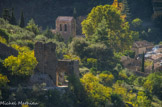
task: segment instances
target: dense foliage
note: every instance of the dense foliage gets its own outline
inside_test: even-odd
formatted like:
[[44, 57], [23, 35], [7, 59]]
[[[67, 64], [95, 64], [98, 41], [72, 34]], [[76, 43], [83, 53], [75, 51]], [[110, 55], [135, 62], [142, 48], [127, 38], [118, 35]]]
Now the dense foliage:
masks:
[[92, 40], [98, 42], [103, 42], [111, 47], [113, 47], [114, 50], [118, 52], [122, 51], [122, 52], [127, 49], [131, 49], [130, 48], [132, 44], [132, 35], [130, 30], [129, 29], [129, 24], [122, 19], [121, 16], [120, 12], [114, 7], [110, 5], [106, 5], [102, 6], [103, 5], [95, 7], [94, 7], [90, 13], [89, 13], [87, 18], [82, 22], [82, 30], [88, 40]]
[[[23, 2], [23, 0], [15, 0], [11, 1], [7, 0], [0, 2], [0, 9], [7, 3], [11, 3], [13, 7], [18, 3], [29, 6], [23, 8], [20, 17], [20, 21], [17, 20], [17, 11], [13, 9], [4, 9], [2, 16], [0, 19], [0, 42], [17, 50], [19, 54], [16, 56], [10, 56], [2, 60], [0, 55], [0, 101], [32, 101], [39, 103], [36, 107], [112, 107], [160, 107], [162, 103], [162, 75], [161, 71], [155, 73], [153, 68], [149, 75], [144, 70], [143, 68], [154, 64], [154, 62], [144, 61], [144, 53], [140, 73], [145, 75], [136, 74], [137, 72], [129, 70], [123, 67], [121, 61], [121, 57], [124, 56], [135, 58], [135, 52], [131, 51], [132, 42], [139, 40], [156, 40], [155, 42], [160, 40], [160, 34], [155, 26], [145, 26], [149, 23], [145, 23], [144, 16], [151, 16], [150, 15], [151, 12], [150, 7], [150, 0], [138, 0], [134, 1], [128, 0], [119, 0], [124, 6], [122, 11], [115, 7], [110, 5], [113, 1], [109, 0], [67, 0], [69, 1], [61, 0], [40, 0], [39, 2], [36, 0], [30, 0], [27, 2]], [[59, 61], [60, 59], [67, 60], [67, 59], [74, 60], [79, 60], [80, 79], [73, 74], [63, 78], [66, 78], [68, 82], [68, 88], [63, 89], [51, 87], [46, 87], [46, 83], [40, 84], [35, 84], [30, 87], [28, 87], [30, 78], [33, 73], [38, 73], [35, 68], [38, 62], [34, 56], [34, 44], [37, 42], [41, 42], [45, 43], [52, 42], [56, 44], [56, 54]], [[51, 33], [51, 27], [46, 27], [46, 25], [50, 26], [54, 25], [54, 19], [59, 15], [65, 16], [66, 15], [70, 15], [75, 17], [88, 14], [87, 18], [82, 23], [82, 30], [86, 37], [82, 38], [75, 37], [70, 39], [66, 45], [62, 37], [59, 33]], [[137, 14], [133, 9], [140, 10]], [[47, 30], [42, 30], [41, 24]], [[22, 105], [22, 107], [30, 107], [27, 105]], [[135, 8], [133, 4], [139, 4]], [[25, 23], [26, 18], [30, 22]], [[146, 5], [146, 8], [142, 7]], [[124, 19], [123, 16], [127, 16]], [[140, 14], [146, 13], [145, 15]], [[52, 19], [53, 23], [51, 23]]]
[[35, 57], [34, 56], [34, 51], [30, 51], [27, 47], [20, 47], [16, 45], [12, 46], [15, 48], [19, 51], [19, 55], [17, 57], [11, 56], [9, 56], [9, 57], [5, 59], [3, 63], [5, 67], [9, 67], [7, 68], [12, 71], [12, 75], [16, 75], [25, 76], [32, 75], [34, 72], [34, 70], [38, 62], [37, 61]]

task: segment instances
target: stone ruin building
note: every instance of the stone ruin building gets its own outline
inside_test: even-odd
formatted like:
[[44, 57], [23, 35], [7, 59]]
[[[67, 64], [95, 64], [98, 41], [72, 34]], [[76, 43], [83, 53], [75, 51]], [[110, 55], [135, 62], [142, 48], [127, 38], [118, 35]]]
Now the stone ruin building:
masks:
[[44, 74], [48, 74], [52, 79], [53, 80], [53, 84], [57, 87], [59, 82], [62, 82], [66, 81], [64, 79], [64, 73], [65, 73], [69, 75], [74, 73], [78, 78], [79, 76], [79, 63], [78, 61], [66, 60], [59, 60], [57, 59], [55, 49], [56, 51], [56, 44], [55, 44], [51, 42], [46, 44], [40, 43], [42, 42], [37, 42], [35, 45], [35, 50], [34, 48], [35, 54], [35, 56], [38, 62], [38, 64], [36, 68], [36, 71], [40, 72]]
[[[78, 78], [79, 76], [79, 63], [78, 61], [66, 60], [58, 60], [56, 54], [56, 44], [55, 44], [51, 42], [46, 44], [40, 43], [42, 42], [37, 42], [35, 45], [35, 50], [34, 48], [35, 54], [35, 56], [38, 62], [38, 64], [35, 70], [35, 72], [31, 77], [29, 83], [28, 83], [29, 85], [36, 84], [46, 83], [48, 87], [49, 86], [58, 86], [58, 83], [61, 82], [61, 83], [65, 82], [64, 76], [65, 74], [70, 75], [74, 73]], [[16, 56], [18, 55], [18, 51], [13, 48], [6, 45], [2, 43], [0, 43], [0, 58], [3, 59], [7, 58], [9, 56], [14, 55], [12, 56]]]
[[75, 37], [76, 35], [76, 19], [75, 21], [74, 17], [66, 16], [59, 16], [56, 20], [56, 27], [55, 32], [59, 32], [64, 39], [65, 43], [67, 43], [70, 38], [71, 37]]
[[147, 51], [153, 50], [152, 49], [154, 46], [154, 44], [145, 40], [141, 41], [137, 41], [133, 43], [133, 45], [132, 49], [135, 53], [135, 56], [142, 55], [144, 51], [145, 54]]

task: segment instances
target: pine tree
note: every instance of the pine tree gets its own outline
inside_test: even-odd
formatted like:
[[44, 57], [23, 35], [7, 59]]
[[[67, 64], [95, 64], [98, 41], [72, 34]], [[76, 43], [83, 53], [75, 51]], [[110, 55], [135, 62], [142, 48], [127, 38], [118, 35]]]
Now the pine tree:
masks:
[[11, 18], [10, 14], [10, 10], [8, 9], [3, 9], [2, 16], [2, 18], [8, 21], [10, 21]]
[[144, 53], [143, 51], [142, 59], [142, 63], [141, 72], [145, 72], [144, 64], [145, 62], [145, 58]]
[[13, 25], [17, 25], [16, 19], [14, 13], [14, 9], [12, 7], [12, 11], [10, 23]]
[[127, 0], [123, 0], [122, 3], [123, 3], [123, 7], [122, 14], [124, 15], [125, 13], [126, 17], [126, 20], [129, 21], [130, 21], [131, 15], [129, 5]]
[[50, 38], [54, 38], [54, 35], [49, 28], [50, 27], [47, 27], [43, 34], [44, 34], [45, 37]]
[[152, 74], [154, 71], [154, 62], [153, 60], [152, 69]]
[[76, 8], [74, 8], [73, 12], [73, 16], [76, 20], [77, 16], [77, 13]]
[[25, 27], [25, 23], [23, 11], [21, 13], [20, 25], [19, 26], [23, 28]]
[[39, 30], [38, 25], [36, 25], [34, 19], [33, 19], [29, 20], [29, 22], [27, 24], [26, 29], [28, 29], [28, 30], [33, 32], [35, 35], [39, 34], [40, 31]]

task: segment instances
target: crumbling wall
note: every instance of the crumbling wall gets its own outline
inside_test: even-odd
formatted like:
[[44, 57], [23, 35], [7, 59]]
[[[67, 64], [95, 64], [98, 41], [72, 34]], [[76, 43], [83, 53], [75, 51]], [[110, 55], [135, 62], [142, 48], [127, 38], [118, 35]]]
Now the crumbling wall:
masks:
[[58, 58], [57, 60], [55, 49], [56, 51], [56, 46], [55, 44], [50, 42], [51, 43], [44, 44], [40, 42], [37, 42], [35, 45], [35, 56], [38, 62], [38, 64], [36, 68], [36, 71], [43, 73], [45, 73], [49, 75], [52, 79], [54, 83], [54, 85], [57, 85], [58, 83], [58, 73], [61, 72], [65, 72], [69, 75], [71, 75], [73, 73], [77, 76], [79, 77], [79, 63], [78, 61], [66, 60], [59, 60], [58, 62]]
[[55, 72], [67, 72], [68, 74], [69, 75], [74, 73], [75, 75], [79, 77], [79, 61], [75, 60], [77, 61], [67, 60], [59, 60], [58, 63], [57, 71]]
[[18, 55], [18, 51], [11, 47], [9, 47], [6, 45], [2, 43], [0, 43], [0, 58], [3, 59], [7, 58], [7, 57], [12, 55], [17, 56]]
[[65, 75], [62, 76], [58, 75], [62, 73], [63, 75], [65, 73], [69, 76], [75, 74], [73, 75], [77, 75], [75, 76], [79, 78], [79, 61], [75, 60], [76, 61], [68, 60], [59, 60], [58, 62], [58, 66], [56, 71], [57, 73], [56, 72], [57, 77], [56, 75], [57, 79], [56, 84], [57, 86], [59, 82], [63, 83], [63, 80], [65, 83], [64, 76]]
[[35, 52], [35, 56], [38, 62], [38, 64], [36, 68], [36, 71], [44, 73], [49, 74], [52, 79], [54, 82], [55, 84], [56, 80], [56, 70], [58, 63], [55, 51], [56, 47], [56, 45], [55, 44], [51, 42], [46, 44], [40, 43], [42, 42], [37, 42], [35, 45], [35, 49], [34, 50]]

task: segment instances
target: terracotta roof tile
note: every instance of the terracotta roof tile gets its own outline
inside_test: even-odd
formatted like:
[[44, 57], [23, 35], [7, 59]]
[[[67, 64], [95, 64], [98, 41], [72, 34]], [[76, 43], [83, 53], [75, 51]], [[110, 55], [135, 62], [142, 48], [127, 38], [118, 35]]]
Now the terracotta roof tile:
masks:
[[145, 40], [141, 41], [138, 41], [134, 42], [133, 47], [137, 47], [138, 48], [142, 47], [153, 46], [153, 43], [149, 42]]
[[56, 20], [59, 21], [68, 21], [69, 22], [73, 20], [74, 18], [71, 16], [58, 16]]

